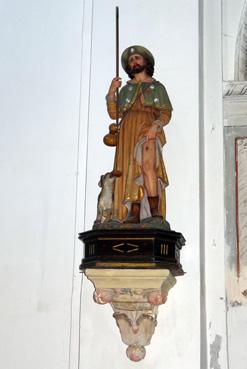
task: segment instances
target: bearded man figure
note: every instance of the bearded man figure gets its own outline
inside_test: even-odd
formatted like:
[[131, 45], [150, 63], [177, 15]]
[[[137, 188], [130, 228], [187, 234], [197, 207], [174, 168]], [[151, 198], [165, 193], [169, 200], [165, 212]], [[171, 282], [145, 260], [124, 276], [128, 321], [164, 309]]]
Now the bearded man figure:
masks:
[[165, 88], [162, 84], [153, 78], [154, 66], [154, 58], [150, 51], [143, 47], [135, 45], [127, 48], [123, 53], [121, 59], [122, 66], [130, 78], [126, 85], [120, 90], [118, 102], [116, 96], [116, 90], [121, 87], [121, 78], [113, 78], [106, 98], [108, 113], [112, 119], [116, 119], [117, 115], [121, 118], [121, 122], [115, 156], [114, 169], [121, 172], [121, 176], [116, 178], [114, 191], [113, 212], [114, 218], [125, 223], [138, 223], [145, 218], [154, 217], [162, 219], [166, 219], [166, 206], [165, 189], [168, 184], [168, 179], [162, 156], [162, 148], [166, 141], [163, 127], [171, 120], [172, 106]]

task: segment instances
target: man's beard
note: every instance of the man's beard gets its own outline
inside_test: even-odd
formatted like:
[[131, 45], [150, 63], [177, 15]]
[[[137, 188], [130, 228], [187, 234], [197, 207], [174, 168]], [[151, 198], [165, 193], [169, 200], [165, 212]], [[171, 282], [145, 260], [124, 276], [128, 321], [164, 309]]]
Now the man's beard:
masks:
[[137, 65], [130, 69], [130, 74], [132, 75], [137, 74], [142, 72], [146, 69], [146, 65], [145, 64], [143, 65]]

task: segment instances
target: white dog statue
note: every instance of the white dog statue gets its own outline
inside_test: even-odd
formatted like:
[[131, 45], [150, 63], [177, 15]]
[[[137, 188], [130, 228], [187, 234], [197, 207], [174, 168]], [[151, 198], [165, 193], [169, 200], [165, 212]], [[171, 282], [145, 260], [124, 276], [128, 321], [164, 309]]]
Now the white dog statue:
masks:
[[109, 221], [112, 219], [112, 215], [113, 195], [115, 179], [121, 175], [119, 171], [113, 170], [115, 171], [109, 172], [105, 173], [107, 174], [102, 175], [98, 184], [100, 188], [102, 188], [98, 197], [97, 214], [96, 223], [104, 223]]

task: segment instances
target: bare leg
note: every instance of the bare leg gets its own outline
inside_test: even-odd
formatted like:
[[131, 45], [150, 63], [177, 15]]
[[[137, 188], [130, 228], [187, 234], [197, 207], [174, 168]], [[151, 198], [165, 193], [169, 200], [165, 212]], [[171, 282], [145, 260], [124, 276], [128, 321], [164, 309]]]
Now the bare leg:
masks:
[[144, 185], [148, 196], [158, 196], [158, 182], [157, 178], [155, 164], [156, 166], [156, 147], [155, 140], [148, 140], [144, 145], [143, 143], [142, 156], [142, 168], [144, 181]]

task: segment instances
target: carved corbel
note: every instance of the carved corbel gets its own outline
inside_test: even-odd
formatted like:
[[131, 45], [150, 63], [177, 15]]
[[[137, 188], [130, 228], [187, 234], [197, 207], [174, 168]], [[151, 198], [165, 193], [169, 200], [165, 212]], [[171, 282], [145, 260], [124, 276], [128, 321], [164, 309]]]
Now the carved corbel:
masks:
[[176, 280], [168, 269], [126, 269], [122, 270], [114, 269], [86, 269], [85, 273], [87, 277], [94, 285], [95, 289], [93, 298], [96, 303], [101, 304], [105, 304], [110, 303], [114, 312], [113, 316], [115, 319], [121, 335], [122, 341], [128, 346], [126, 352], [129, 359], [137, 362], [144, 358], [146, 353], [145, 346], [149, 345], [157, 323], [158, 306], [166, 302], [169, 290], [175, 285]]

